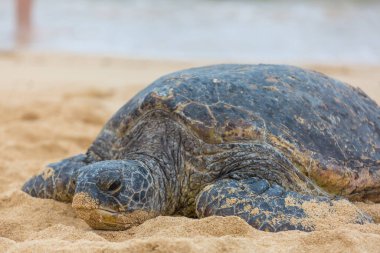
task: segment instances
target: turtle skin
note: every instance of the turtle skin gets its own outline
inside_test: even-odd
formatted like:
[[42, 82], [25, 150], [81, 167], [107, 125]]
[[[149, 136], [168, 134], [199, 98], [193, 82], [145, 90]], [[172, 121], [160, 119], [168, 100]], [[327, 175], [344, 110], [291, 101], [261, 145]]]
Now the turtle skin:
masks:
[[[342, 200], [333, 198], [339, 196], [352, 200], [380, 202], [380, 111], [378, 105], [362, 91], [320, 73], [291, 66], [279, 65], [233, 65], [229, 64], [203, 67], [176, 72], [162, 77], [140, 92], [118, 111], [106, 124], [86, 153], [50, 166], [50, 176], [45, 172], [33, 178], [24, 185], [23, 190], [33, 196], [57, 199], [70, 202], [81, 184], [75, 182], [81, 174], [81, 168], [101, 161], [128, 160], [140, 160], [155, 173], [158, 181], [165, 177], [161, 184], [157, 184], [154, 189], [163, 201], [158, 201], [152, 206], [162, 205], [157, 209], [160, 214], [183, 214], [188, 216], [231, 215], [240, 216], [253, 226], [262, 230], [277, 231], [296, 229], [309, 231], [315, 229], [315, 224], [302, 222], [309, 216], [304, 203], [328, 204], [333, 210]], [[350, 205], [355, 214], [349, 222], [364, 223], [372, 219]], [[65, 185], [65, 189], [58, 189], [57, 185]], [[289, 205], [289, 199], [296, 203]], [[136, 203], [142, 200], [136, 197]]]

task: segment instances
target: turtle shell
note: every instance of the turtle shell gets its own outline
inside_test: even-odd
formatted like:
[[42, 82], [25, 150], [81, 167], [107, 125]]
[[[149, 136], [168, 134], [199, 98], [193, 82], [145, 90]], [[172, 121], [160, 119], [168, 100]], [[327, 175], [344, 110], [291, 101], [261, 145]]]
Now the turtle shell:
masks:
[[112, 146], [119, 138], [123, 138], [142, 116], [153, 110], [163, 110], [168, 112], [187, 126], [200, 140], [212, 144], [251, 142], [260, 142], [269, 143], [279, 149], [307, 174], [311, 166], [330, 168], [337, 166], [350, 170], [356, 167], [376, 167], [378, 173], [380, 154], [380, 111], [378, 105], [360, 90], [316, 72], [290, 66], [278, 65], [215, 65], [176, 72], [162, 77], [140, 92], [125, 105], [110, 119], [94, 142], [89, 151], [104, 159], [112, 159]]

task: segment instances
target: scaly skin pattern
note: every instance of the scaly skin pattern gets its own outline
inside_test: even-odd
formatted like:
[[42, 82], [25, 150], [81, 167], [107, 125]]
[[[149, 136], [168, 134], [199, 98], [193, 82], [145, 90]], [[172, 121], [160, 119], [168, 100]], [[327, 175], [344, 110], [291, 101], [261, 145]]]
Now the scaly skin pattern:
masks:
[[[198, 217], [205, 217], [213, 215], [222, 216], [236, 215], [247, 221], [250, 225], [264, 231], [273, 232], [291, 230], [314, 231], [315, 225], [313, 212], [318, 211], [322, 217], [335, 213], [344, 200], [333, 200], [327, 197], [319, 196], [306, 195], [291, 191], [287, 191], [282, 187], [276, 184], [271, 184], [266, 180], [253, 177], [248, 179], [242, 180], [226, 179], [218, 181], [214, 184], [206, 187], [198, 197], [197, 202], [197, 213]], [[364, 214], [357, 208], [347, 202], [344, 206], [348, 221], [353, 223], [362, 224], [367, 223], [372, 221], [370, 217]], [[309, 205], [313, 205], [313, 210], [306, 211], [305, 208]]]
[[141, 160], [120, 160], [118, 161], [103, 161], [86, 166], [81, 169], [78, 175], [73, 203], [73, 207], [77, 210], [78, 216], [82, 218], [92, 227], [98, 229], [103, 229], [120, 230], [128, 228], [137, 222], [132, 220], [128, 216], [134, 215], [138, 219], [143, 220], [156, 216], [164, 211], [162, 191], [154, 189], [161, 189], [160, 181], [149, 170]]
[[[83, 167], [79, 166], [74, 157], [56, 164], [54, 169], [33, 178], [25, 184], [23, 190], [33, 196], [68, 201], [74, 198], [73, 205], [90, 226], [101, 229], [127, 229], [132, 216], [141, 221], [159, 214], [165, 215], [180, 214], [192, 217], [202, 217], [210, 215], [238, 215], [257, 228], [270, 231], [297, 229], [309, 231], [315, 229], [313, 222], [304, 223], [308, 216], [302, 203], [309, 202], [334, 205], [331, 199], [333, 195], [342, 196], [350, 199], [380, 201], [380, 111], [376, 103], [361, 91], [319, 73], [289, 66], [273, 65], [218, 65], [181, 71], [162, 77], [135, 96], [108, 121], [83, 158]], [[368, 217], [359, 212], [346, 222], [359, 223], [370, 221]], [[152, 178], [146, 189], [143, 181], [132, 180], [127, 175], [137, 173], [147, 180]], [[299, 208], [290, 208], [281, 202], [289, 196], [297, 201]], [[265, 181], [269, 188], [262, 192], [241, 189], [253, 188]], [[67, 188], [56, 187], [56, 182], [67, 182]], [[281, 189], [281, 195], [274, 197], [272, 189]], [[84, 215], [84, 210], [91, 210], [92, 215]], [[349, 204], [349, 209], [356, 213], [354, 206]], [[224, 201], [231, 198], [239, 202]], [[144, 199], [148, 192], [153, 193]], [[255, 209], [256, 216], [250, 212]], [[119, 182], [114, 184], [118, 175]]]
[[59, 201], [66, 202], [71, 202], [75, 191], [76, 185], [76, 180], [79, 169], [88, 164], [88, 162], [85, 155], [79, 155], [66, 159], [65, 159], [60, 162], [49, 164], [40, 174], [33, 177], [28, 182], [24, 184], [22, 190], [27, 193], [34, 197], [55, 199]]

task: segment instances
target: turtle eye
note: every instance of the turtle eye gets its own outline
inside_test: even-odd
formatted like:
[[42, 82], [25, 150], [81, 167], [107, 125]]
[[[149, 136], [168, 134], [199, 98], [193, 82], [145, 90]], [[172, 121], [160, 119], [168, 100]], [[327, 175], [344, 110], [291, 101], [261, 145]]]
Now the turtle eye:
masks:
[[121, 181], [119, 180], [114, 181], [111, 185], [110, 184], [107, 191], [111, 192], [115, 192], [119, 190], [121, 187]]
[[98, 178], [97, 185], [99, 189], [105, 192], [107, 192], [111, 194], [115, 194], [119, 192], [120, 191], [122, 186], [122, 182], [120, 178], [120, 174], [119, 171], [112, 171], [110, 172], [106, 172], [100, 173]]

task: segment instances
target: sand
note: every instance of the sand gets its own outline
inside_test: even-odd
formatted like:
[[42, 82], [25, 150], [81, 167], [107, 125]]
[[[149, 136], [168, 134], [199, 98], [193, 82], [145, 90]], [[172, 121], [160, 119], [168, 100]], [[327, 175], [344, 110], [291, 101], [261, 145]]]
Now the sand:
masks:
[[[341, 225], [337, 224], [309, 233], [294, 231], [275, 233], [266, 233], [252, 228], [238, 217], [211, 217], [199, 220], [182, 217], [157, 217], [127, 231], [109, 232], [92, 230], [77, 216], [69, 204], [60, 203], [55, 201], [32, 198], [19, 190], [25, 180], [41, 170], [46, 164], [84, 151], [97, 134], [106, 120], [121, 106], [139, 90], [161, 75], [176, 70], [203, 64], [199, 63], [121, 59], [105, 57], [88, 57], [84, 56], [1, 53], [0, 58], [0, 246], [0, 252], [43, 252], [48, 251], [71, 252], [111, 252], [125, 250], [129, 252], [380, 252], [380, 224], [358, 225]], [[380, 104], [380, 66], [321, 66], [305, 65], [360, 87]], [[376, 222], [380, 222], [380, 204], [358, 203], [359, 207], [374, 216]]]

